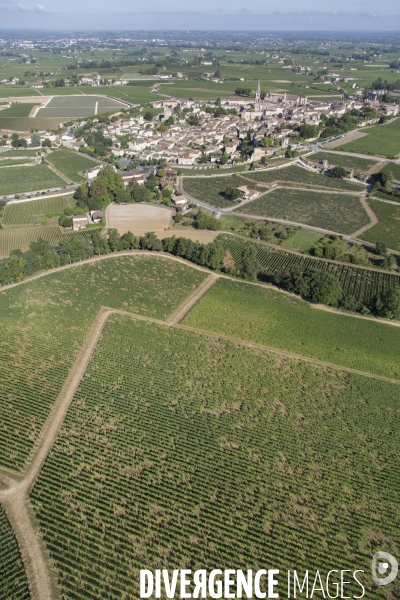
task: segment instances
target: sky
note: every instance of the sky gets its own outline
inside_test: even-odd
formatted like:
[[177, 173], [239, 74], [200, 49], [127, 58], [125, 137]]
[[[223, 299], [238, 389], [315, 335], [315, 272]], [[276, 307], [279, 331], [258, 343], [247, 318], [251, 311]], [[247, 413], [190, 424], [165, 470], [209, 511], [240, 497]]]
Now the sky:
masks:
[[271, 0], [204, 0], [152, 0], [148, 4], [142, 0], [77, 0], [20, 0], [0, 0], [0, 29], [8, 29], [107, 30], [232, 30], [280, 31], [285, 30], [336, 31], [340, 30], [355, 31], [400, 31], [400, 2], [396, 0]]

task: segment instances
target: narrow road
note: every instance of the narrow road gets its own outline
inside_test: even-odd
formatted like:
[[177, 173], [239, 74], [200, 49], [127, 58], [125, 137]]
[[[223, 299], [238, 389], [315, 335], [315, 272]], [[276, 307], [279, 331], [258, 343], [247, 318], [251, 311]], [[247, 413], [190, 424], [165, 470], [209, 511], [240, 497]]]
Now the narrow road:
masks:
[[170, 325], [177, 325], [186, 315], [193, 307], [211, 288], [218, 280], [219, 278], [218, 274], [212, 272], [209, 277], [195, 290], [171, 316], [166, 322]]

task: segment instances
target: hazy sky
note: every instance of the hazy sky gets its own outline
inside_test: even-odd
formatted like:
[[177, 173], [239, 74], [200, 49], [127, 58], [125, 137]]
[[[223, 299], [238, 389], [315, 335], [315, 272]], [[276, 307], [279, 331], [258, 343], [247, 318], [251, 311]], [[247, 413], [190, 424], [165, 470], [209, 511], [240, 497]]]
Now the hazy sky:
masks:
[[398, 0], [302, 0], [251, 0], [204, 0], [200, 1], [180, 0], [152, 0], [148, 2], [133, 0], [43, 0], [38, 3], [34, 0], [0, 0], [0, 28], [69, 29], [116, 29], [135, 30], [139, 29], [242, 30], [400, 30], [400, 4]]

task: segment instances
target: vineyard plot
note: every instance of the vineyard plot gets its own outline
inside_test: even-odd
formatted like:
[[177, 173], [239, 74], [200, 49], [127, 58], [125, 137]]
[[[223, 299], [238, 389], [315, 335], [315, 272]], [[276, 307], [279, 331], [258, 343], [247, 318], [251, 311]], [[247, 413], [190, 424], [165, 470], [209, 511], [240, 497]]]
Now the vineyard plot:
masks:
[[8, 520], [2, 507], [0, 505], [0, 538], [1, 542], [0, 547], [0, 598], [6, 600], [29, 600], [30, 596], [25, 573], [17, 543]]
[[390, 288], [400, 286], [400, 276], [392, 273], [358, 267], [346, 264], [304, 256], [243, 239], [232, 235], [220, 234], [217, 238], [218, 242], [222, 244], [225, 249], [230, 251], [235, 261], [238, 262], [245, 247], [250, 244], [257, 249], [257, 260], [263, 273], [270, 275], [287, 271], [298, 266], [301, 270], [310, 269], [328, 272], [336, 276], [340, 281], [344, 295], [353, 297], [363, 304], [368, 304], [378, 293], [382, 294]]
[[0, 290], [0, 308], [2, 332], [0, 344], [0, 360], [2, 367], [2, 376], [0, 380], [0, 465], [16, 470], [22, 469], [78, 353], [100, 308], [105, 305], [114, 308], [133, 311], [146, 316], [166, 319], [191, 294], [207, 275], [188, 266], [151, 256], [131, 256], [127, 257], [111, 257], [92, 264], [88, 263], [59, 272], [54, 272], [46, 276], [7, 290]]
[[274, 170], [270, 170], [251, 172], [246, 172], [245, 177], [255, 182], [269, 184], [277, 182], [284, 184], [285, 183], [299, 184], [298, 187], [312, 187], [320, 189], [326, 188], [331, 189], [353, 191], [360, 191], [365, 190], [365, 186], [345, 179], [340, 179], [319, 174], [308, 170], [297, 165], [292, 165]]
[[[199, 334], [114, 315], [110, 318], [90, 366], [76, 394], [58, 438], [30, 497], [46, 544], [58, 572], [59, 583], [64, 599], [138, 598], [139, 569], [176, 568], [265, 568], [266, 563], [284, 571], [288, 568], [329, 570], [336, 564], [349, 569], [354, 565], [370, 573], [370, 544], [377, 534], [392, 547], [399, 542], [400, 523], [397, 498], [392, 491], [398, 487], [399, 459], [392, 449], [398, 446], [400, 429], [393, 422], [398, 402], [398, 386], [312, 366]], [[380, 590], [374, 590], [374, 598], [384, 598]], [[376, 468], [384, 461], [385, 469]]]
[[36, 219], [42, 215], [52, 213], [62, 213], [63, 209], [67, 206], [70, 197], [66, 196], [59, 196], [57, 197], [47, 198], [7, 204], [5, 208], [3, 220], [3, 225], [33, 225]]

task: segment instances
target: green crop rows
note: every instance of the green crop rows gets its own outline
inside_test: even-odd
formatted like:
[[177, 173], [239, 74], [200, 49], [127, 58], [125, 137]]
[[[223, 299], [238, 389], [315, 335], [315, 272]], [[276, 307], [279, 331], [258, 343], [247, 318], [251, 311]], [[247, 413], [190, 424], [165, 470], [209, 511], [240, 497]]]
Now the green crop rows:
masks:
[[[114, 314], [106, 326], [93, 359], [78, 390], [58, 438], [30, 496], [45, 542], [58, 572], [58, 579], [64, 599], [138, 598], [139, 569], [211, 568], [267, 568], [329, 571], [335, 564], [344, 569], [365, 569], [368, 591], [371, 549], [374, 540], [383, 540], [393, 553], [399, 540], [398, 479], [400, 464], [394, 449], [399, 445], [398, 385], [319, 367], [187, 331], [144, 323]], [[382, 590], [375, 588], [373, 598], [384, 598]], [[399, 586], [395, 583], [391, 593], [396, 594]]]
[[233, 281], [221, 279], [196, 305], [184, 320], [183, 324], [259, 343], [286, 351], [366, 372], [393, 378], [400, 379], [400, 367], [398, 359], [398, 349], [400, 342], [400, 328], [377, 321], [357, 319], [353, 316], [341, 315], [316, 309], [303, 300], [275, 290]]
[[346, 194], [286, 188], [278, 188], [246, 204], [235, 209], [235, 212], [269, 218], [283, 219], [332, 231], [345, 234], [351, 234], [371, 222], [358, 197]]
[[67, 184], [45, 164], [40, 164], [35, 166], [26, 166], [17, 170], [11, 167], [1, 169], [0, 186], [0, 195], [17, 194], [23, 192], [37, 191], [44, 190], [55, 187], [63, 187]]
[[341, 166], [345, 168], [353, 169], [359, 171], [367, 171], [373, 166], [377, 164], [376, 161], [362, 158], [360, 157], [342, 154], [333, 153], [329, 152], [318, 152], [306, 158], [311, 161], [322, 163], [322, 161], [327, 160], [330, 165]]
[[391, 123], [377, 126], [363, 130], [367, 135], [343, 145], [339, 146], [341, 151], [345, 151], [358, 153], [375, 154], [385, 156], [389, 158], [396, 158], [400, 153], [400, 120], [399, 118]]
[[237, 175], [229, 176], [190, 177], [182, 180], [182, 185], [186, 193], [195, 198], [218, 208], [228, 208], [236, 206], [237, 202], [227, 199], [224, 194], [225, 191], [228, 186], [239, 187], [249, 183]]
[[50, 408], [56, 399], [89, 329], [101, 307], [108, 306], [164, 319], [204, 280], [206, 274], [184, 265], [150, 256], [142, 257], [106, 258], [108, 259], [57, 272], [13, 288], [0, 291], [0, 307], [2, 334], [0, 344], [0, 362], [2, 366], [2, 376], [0, 382], [0, 465], [18, 470], [23, 467], [47, 417]]
[[8, 520], [1, 505], [0, 508], [0, 538], [1, 542], [0, 547], [0, 598], [3, 600], [29, 600], [30, 596], [27, 584], [26, 578], [17, 543]]
[[60, 227], [41, 226], [35, 227], [23, 227], [4, 229], [0, 229], [0, 258], [8, 257], [12, 250], [18, 249], [24, 252], [28, 250], [31, 242], [41, 238], [48, 241], [53, 245], [57, 245], [62, 238], [79, 235], [80, 236], [86, 236], [90, 235], [90, 230], [83, 230], [74, 232], [70, 230], [64, 233]]
[[22, 202], [7, 204], [5, 208], [3, 220], [3, 225], [21, 225], [34, 224], [35, 220], [43, 214], [54, 213], [61, 213], [67, 205], [67, 200], [68, 196], [57, 196], [59, 197], [44, 198]]
[[38, 103], [15, 103], [10, 106], [12, 107], [2, 110], [0, 114], [2, 118], [19, 117], [28, 117], [32, 109], [36, 106], [38, 106]]
[[80, 182], [85, 179], [81, 172], [91, 169], [99, 163], [90, 159], [83, 155], [65, 148], [54, 150], [47, 158], [47, 160], [52, 163], [55, 167], [67, 177], [74, 182]]
[[321, 189], [325, 188], [349, 191], [365, 190], [365, 186], [343, 179], [339, 179], [318, 174], [296, 165], [291, 165], [287, 167], [283, 167], [276, 170], [271, 170], [251, 172], [246, 172], [245, 178], [260, 183], [271, 184], [276, 182], [284, 184], [289, 183], [298, 184], [299, 187], [305, 187], [309, 186]]
[[[56, 117], [70, 117], [74, 118], [83, 117], [88, 117], [103, 113], [112, 112], [126, 108], [126, 105], [105, 96], [92, 96], [77, 95], [73, 96], [59, 96], [53, 97], [47, 105], [39, 110], [37, 114], [37, 118]], [[97, 113], [95, 112], [97, 104]]]
[[388, 247], [394, 250], [400, 250], [400, 202], [398, 205], [386, 203], [370, 198], [368, 202], [378, 218], [379, 222], [375, 226], [361, 234], [361, 238], [367, 241], [375, 243], [378, 241], [384, 241]]
[[220, 234], [217, 238], [224, 248], [230, 251], [235, 261], [238, 261], [246, 245], [252, 244], [257, 250], [257, 259], [263, 272], [270, 275], [291, 269], [296, 266], [305, 269], [311, 268], [328, 272], [333, 274], [340, 280], [344, 294], [348, 296], [352, 296], [362, 303], [366, 304], [376, 295], [392, 287], [400, 286], [400, 275], [338, 263], [331, 261], [317, 259], [285, 251], [255, 242], [248, 241], [232, 235]]

